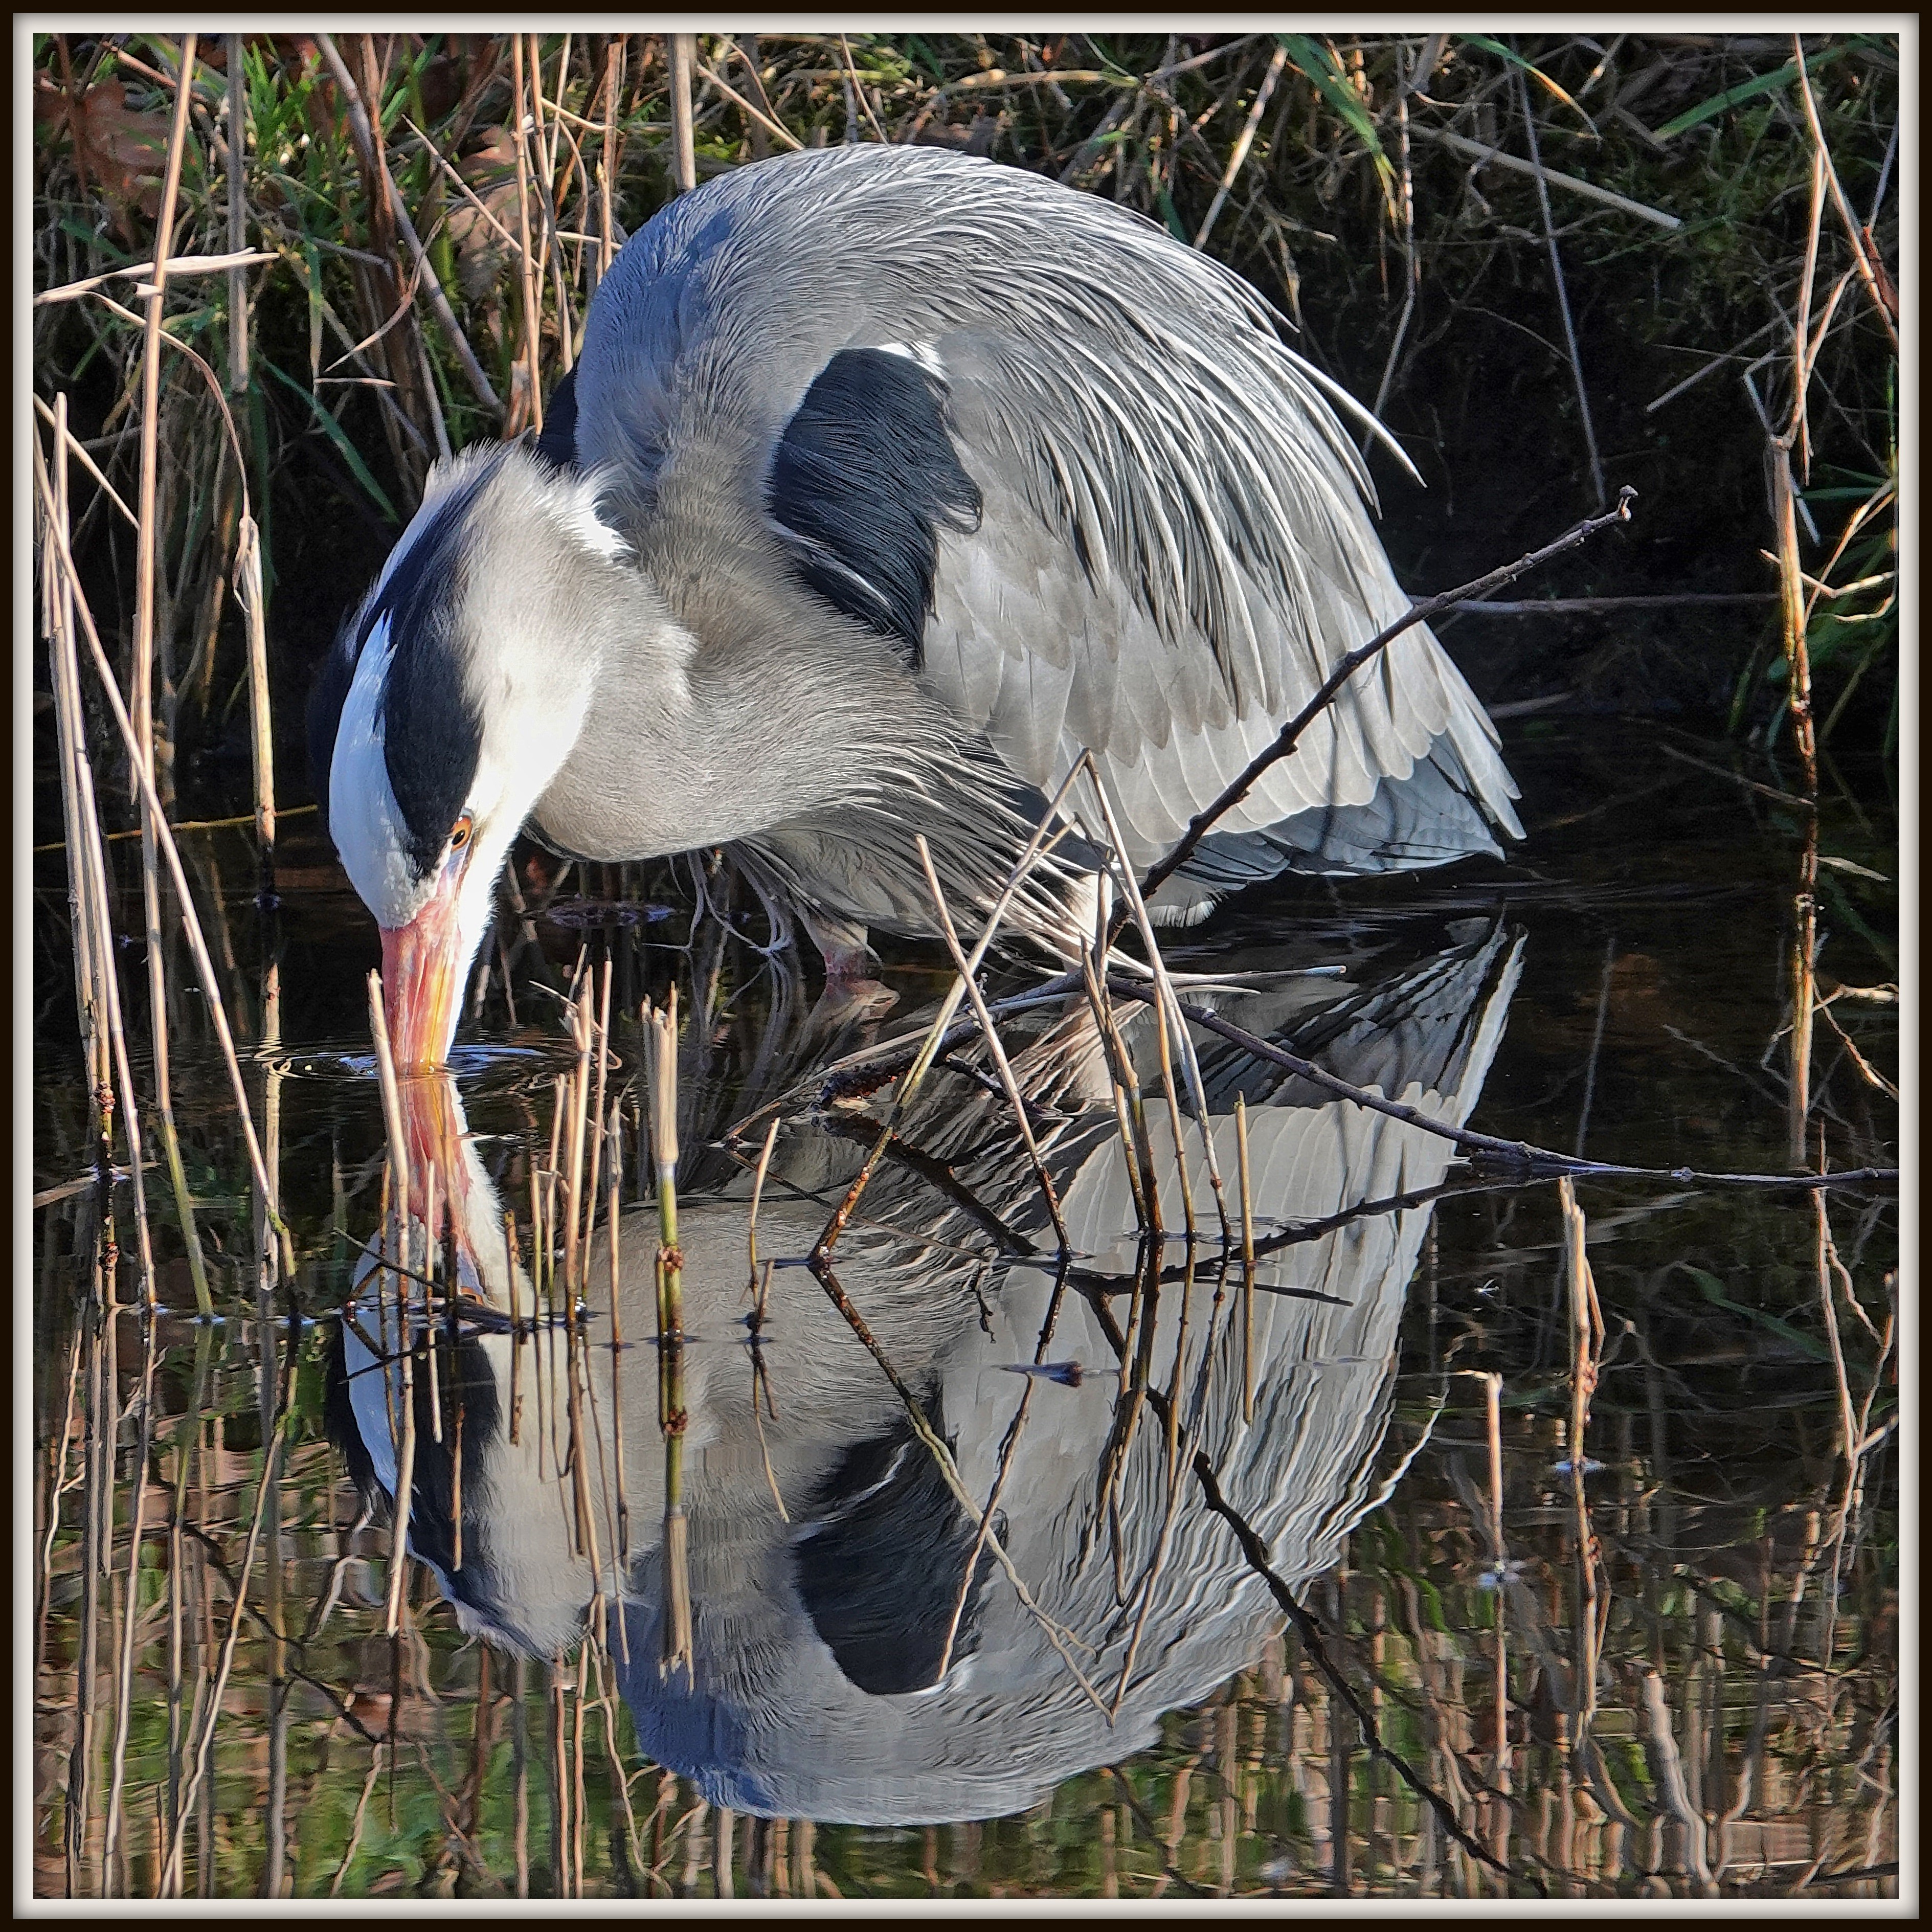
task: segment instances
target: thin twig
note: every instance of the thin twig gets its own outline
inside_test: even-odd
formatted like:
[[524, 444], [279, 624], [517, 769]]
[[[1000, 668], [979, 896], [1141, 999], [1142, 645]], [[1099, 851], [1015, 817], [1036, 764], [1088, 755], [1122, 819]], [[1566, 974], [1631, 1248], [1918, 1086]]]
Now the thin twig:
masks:
[[1166, 1016], [1171, 1014], [1196, 1111], [1223, 1244], [1231, 1240], [1224, 1181], [1220, 1169], [1210, 1124], [1210, 1112], [1196, 1049], [1181, 1018], [1178, 996], [1161, 953], [1144, 891], [1135, 880], [1122, 828], [1096, 762], [1088, 752], [1082, 758], [1099, 802], [1130, 913], [1138, 928], [1160, 1001], [1156, 1006], [1164, 1082], [1169, 1106], [1186, 1223], [1191, 1236], [1194, 1230], [1192, 1202], [1180, 1127], [1180, 1117], [1167, 1059]]
[[1539, 142], [1525, 78], [1519, 68], [1513, 74], [1524, 122], [1555, 290], [1586, 442], [1595, 500], [1600, 511], [1607, 502], [1607, 491], [1564, 275], [1549, 199], [1547, 177], [1541, 164]]
[[1859, 276], [1888, 338], [1894, 356], [1900, 352], [1894, 310], [1881, 289], [1865, 248], [1858, 224], [1846, 202], [1823, 135], [1810, 82], [1801, 36], [1793, 34], [1794, 57], [1802, 99], [1816, 151], [1821, 158], [1834, 206], [1840, 215]]
[[[247, 254], [246, 148], [246, 93], [242, 35], [230, 33], [225, 39], [227, 79], [226, 182], [229, 236], [231, 253], [238, 256]], [[230, 354], [230, 388], [236, 395], [246, 392], [249, 379], [248, 292], [244, 264], [237, 262], [230, 267], [228, 278], [227, 340]]]
[[1306, 728], [1324, 710], [1354, 673], [1411, 627], [1508, 583], [1584, 542], [1605, 526], [1628, 521], [1636, 490], [1625, 484], [1611, 508], [1581, 521], [1550, 544], [1469, 583], [1425, 600], [1340, 661], [1302, 710], [1282, 728], [1274, 743], [1260, 752], [1210, 805], [1192, 818], [1180, 842], [1141, 879], [1142, 896], [1150, 896], [1189, 857], [1215, 823], [1240, 801], [1266, 770], [1293, 752]]
[[700, 62], [696, 65], [696, 73], [705, 82], [791, 151], [802, 151], [804, 145], [789, 129], [740, 94], [712, 70]]
[[111, 281], [131, 278], [142, 284], [134, 292], [138, 296], [152, 296], [155, 281], [206, 274], [231, 273], [252, 266], [278, 261], [281, 257], [274, 252], [238, 248], [225, 253], [170, 256], [160, 263], [161, 277], [156, 277], [156, 262], [152, 260], [124, 266], [44, 290], [32, 297], [35, 308], [65, 302], [93, 293]]
[[[86, 446], [62, 430], [58, 430], [57, 440], [62, 440], [62, 446], [76, 455], [95, 484], [130, 526], [138, 529], [140, 518], [125, 502], [88, 452]], [[55, 411], [37, 394], [33, 399], [36, 412], [50, 428], [56, 428]], [[34, 848], [36, 851], [58, 850], [58, 843]], [[107, 836], [124, 837], [139, 836], [138, 830]], [[64, 409], [66, 392], [62, 391], [57, 398]]]
[[[1550, 185], [1592, 200], [1673, 232], [1683, 227], [1682, 219], [1639, 202], [1571, 176], [1545, 170], [1541, 176]], [[1470, 159], [1528, 176], [1539, 172], [1533, 164], [1484, 143], [1448, 130], [1416, 123], [1412, 130], [1417, 136], [1436, 142]]]
[[[1343, 1081], [1328, 1070], [1244, 1029], [1207, 1009], [1184, 1002], [1180, 1010], [1186, 1018], [1246, 1050], [1357, 1104], [1449, 1140], [1469, 1152], [1540, 1173], [1567, 1172], [1592, 1178], [1667, 1180], [1676, 1184], [1727, 1184], [1802, 1190], [1828, 1186], [1896, 1184], [1900, 1174], [1894, 1167], [1784, 1174], [1707, 1172], [1687, 1168], [1664, 1169], [1584, 1160], [1520, 1142], [1510, 1142], [1462, 1128]], [[1157, 996], [1153, 991], [1130, 981], [1109, 980], [1110, 991], [1150, 1004]]]
[[1233, 145], [1217, 190], [1194, 238], [1193, 245], [1197, 250], [1204, 249], [1217, 218], [1229, 195], [1286, 62], [1286, 46], [1277, 44], [1256, 95], [1246, 122]]
[[[879, 1365], [902, 1401], [910, 1424], [931, 1454], [949, 1490], [968, 1516], [979, 1516], [978, 1505], [965, 1486], [949, 1448], [934, 1430], [913, 1390], [904, 1382], [840, 1284], [827, 1257], [815, 1253], [808, 1260], [808, 1267], [849, 1327]], [[1035, 1618], [1094, 1707], [1106, 1715], [1108, 1708], [1067, 1646], [1070, 1635], [1040, 1607], [1000, 1538], [987, 1526], [985, 1544], [1005, 1571], [1023, 1606]]]
[[505, 410], [452, 311], [438, 277], [435, 274], [385, 159], [376, 152], [362, 97], [329, 34], [317, 34], [317, 42], [343, 94], [358, 144], [374, 158], [397, 226], [410, 250], [419, 276], [450, 344], [478, 399], [494, 414], [501, 418]]
[[178, 1895], [187, 1829], [201, 1787], [210, 1774], [214, 1733], [220, 1717], [244, 1616], [246, 1592], [265, 1518], [268, 1496], [291, 1416], [286, 1378], [293, 1370], [291, 1356], [279, 1400], [278, 1421], [265, 1453], [248, 1535], [236, 1571], [238, 1585], [214, 1681], [205, 1703], [206, 1717], [194, 1750], [194, 1768], [186, 1784], [161, 1876], [160, 1892], [162, 1897]]
[[1070, 1243], [1055, 1188], [1035, 1139], [1025, 1104], [975, 975], [969, 968], [944, 895], [927, 842], [922, 834], [916, 834], [914, 841], [941, 934], [980, 1024], [982, 1036], [1007, 1100], [1012, 1108], [1016, 1123], [1055, 1232], [1063, 1258], [1070, 1253]]
[[[898, 1079], [889, 1112], [873, 1148], [812, 1251], [815, 1261], [829, 1256], [848, 1222], [878, 1162], [892, 1139], [905, 1110], [946, 1042], [948, 1028], [966, 995], [965, 979], [956, 974], [914, 1059]], [[1077, 764], [1059, 786], [991, 908], [984, 931], [968, 958], [968, 978], [978, 970], [992, 944], [1004, 915], [1047, 841], [1062, 804], [1084, 767]]]

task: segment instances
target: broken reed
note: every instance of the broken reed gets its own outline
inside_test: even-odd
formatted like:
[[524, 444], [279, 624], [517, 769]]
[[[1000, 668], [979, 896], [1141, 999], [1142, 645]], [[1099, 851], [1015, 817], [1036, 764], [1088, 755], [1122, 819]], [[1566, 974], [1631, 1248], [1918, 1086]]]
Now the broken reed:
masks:
[[[398, 1636], [402, 1611], [409, 1526], [413, 1500], [416, 1435], [414, 1372], [416, 1346], [414, 1317], [416, 1270], [412, 1264], [413, 1192], [410, 1153], [398, 1080], [386, 1024], [380, 974], [372, 970], [367, 980], [370, 1022], [377, 1066], [388, 1152], [387, 1198], [392, 1211], [380, 1230], [375, 1279], [378, 1314], [377, 1335], [386, 1388], [396, 1390], [386, 1366], [392, 1360], [400, 1364], [400, 1417], [392, 1412], [392, 1445], [395, 1469], [385, 1629], [392, 1640]], [[395, 1340], [391, 1342], [387, 1285], [392, 1281], [396, 1317]], [[428, 1282], [424, 1270], [424, 1312], [427, 1318]], [[435, 1247], [433, 1237], [424, 1242], [425, 1250]]]
[[681, 1670], [688, 1677], [693, 1667], [693, 1636], [687, 1520], [683, 1501], [683, 1446], [688, 1420], [683, 1390], [682, 1254], [679, 1244], [676, 1171], [679, 1157], [677, 1119], [677, 994], [674, 983], [661, 1010], [646, 1000], [642, 1010], [652, 1155], [660, 1234], [652, 1266], [656, 1298], [659, 1423], [664, 1440], [664, 1496], [663, 1531], [664, 1622], [659, 1666], [662, 1676]]
[[[622, 1169], [620, 1112], [614, 1099], [607, 1116], [604, 1102], [615, 1060], [609, 1042], [613, 967], [608, 958], [595, 970], [581, 953], [568, 991], [568, 1021], [576, 1054], [574, 1066], [556, 1082], [548, 1164], [530, 1168], [533, 1253], [538, 1288], [530, 1333], [538, 1348], [534, 1378], [538, 1409], [539, 1462], [547, 1432], [542, 1412], [548, 1394], [548, 1438], [552, 1442], [561, 1418], [567, 1442], [554, 1459], [558, 1475], [570, 1482], [568, 1512], [576, 1551], [587, 1561], [594, 1582], [589, 1626], [601, 1652], [608, 1604], [620, 1599], [628, 1545], [621, 1379], [619, 1180]], [[591, 1368], [590, 1254], [601, 1190], [606, 1204], [612, 1408], [608, 1445]], [[560, 1330], [565, 1346], [561, 1389], [555, 1379], [556, 1337]], [[517, 1346], [520, 1354], [525, 1331], [519, 1322]]]

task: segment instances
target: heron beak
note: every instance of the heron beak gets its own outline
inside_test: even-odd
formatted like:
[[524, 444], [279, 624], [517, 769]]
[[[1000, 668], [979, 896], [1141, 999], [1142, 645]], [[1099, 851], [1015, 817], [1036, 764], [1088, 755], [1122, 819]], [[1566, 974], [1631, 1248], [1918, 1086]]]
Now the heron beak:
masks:
[[457, 912], [460, 870], [452, 870], [440, 879], [433, 895], [413, 920], [400, 928], [382, 928], [382, 974], [386, 1018], [393, 1059], [398, 1069], [439, 1066], [447, 1059], [459, 1013], [460, 980], [467, 959]]

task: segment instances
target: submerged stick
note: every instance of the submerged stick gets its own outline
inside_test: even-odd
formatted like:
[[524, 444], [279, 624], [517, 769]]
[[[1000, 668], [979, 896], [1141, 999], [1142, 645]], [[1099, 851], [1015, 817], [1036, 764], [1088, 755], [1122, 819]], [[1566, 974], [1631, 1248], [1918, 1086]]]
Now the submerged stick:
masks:
[[1557, 1186], [1564, 1230], [1564, 1254], [1573, 1343], [1572, 1393], [1569, 1456], [1580, 1490], [1584, 1463], [1583, 1445], [1598, 1372], [1597, 1359], [1605, 1333], [1587, 1254], [1586, 1219], [1577, 1202], [1571, 1178], [1567, 1174], [1558, 1178]]
[[767, 1127], [754, 1171], [748, 1220], [748, 1278], [749, 1292], [755, 1296], [759, 1293], [760, 1271], [757, 1241], [758, 1221], [763, 1191], [782, 1118], [775, 1113]]
[[[622, 1157], [622, 1135], [619, 1100], [614, 1097], [610, 1104], [608, 1127], [609, 1148], [606, 1164], [607, 1209], [614, 1449], [616, 1489], [615, 1546], [620, 1577], [629, 1562], [629, 1510], [625, 1477], [625, 1447], [620, 1365], [624, 1346], [620, 1305], [620, 1194]], [[628, 1663], [628, 1636], [621, 1618], [619, 1628]]]
[[1274, 742], [1258, 754], [1214, 800], [1191, 818], [1182, 839], [1142, 878], [1142, 895], [1149, 897], [1182, 866], [1216, 823], [1242, 800], [1266, 770], [1294, 752], [1304, 732], [1356, 672], [1412, 626], [1506, 584], [1584, 542], [1607, 525], [1628, 521], [1636, 490], [1625, 484], [1611, 508], [1579, 523], [1548, 544], [1475, 580], [1414, 604], [1406, 614], [1341, 659], [1306, 706], [1283, 727]]
[[123, 1823], [128, 1750], [132, 1716], [136, 1625], [142, 1622], [140, 1585], [148, 1485], [147, 1474], [152, 1442], [154, 1382], [158, 1360], [157, 1323], [143, 1322], [142, 1367], [140, 1393], [140, 1420], [133, 1479], [127, 1580], [123, 1589], [116, 1686], [115, 1724], [110, 1758], [111, 1775], [104, 1834], [103, 1870], [113, 1870]]
[[1252, 1423], [1254, 1409], [1254, 1338], [1255, 1244], [1246, 1094], [1237, 1094], [1235, 1110], [1238, 1176], [1241, 1210], [1241, 1238], [1244, 1268], [1242, 1295], [1244, 1330], [1243, 1422]]
[[[1570, 1178], [1565, 1175], [1557, 1184], [1563, 1224], [1565, 1274], [1568, 1290], [1572, 1345], [1571, 1404], [1568, 1450], [1576, 1538], [1578, 1612], [1576, 1620], [1581, 1654], [1574, 1666], [1573, 1751], [1577, 1749], [1594, 1717], [1598, 1588], [1596, 1542], [1592, 1531], [1586, 1482], [1588, 1466], [1585, 1450], [1592, 1398], [1598, 1383], [1604, 1334], [1600, 1310], [1587, 1256], [1586, 1223]], [[1822, 1214], [1823, 1196], [1816, 1196], [1814, 1204]]]
[[[1564, 1172], [1588, 1178], [1807, 1189], [1846, 1184], [1896, 1184], [1900, 1175], [1896, 1168], [1873, 1168], [1784, 1174], [1711, 1172], [1684, 1168], [1668, 1170], [1591, 1160], [1461, 1128], [1356, 1086], [1202, 1007], [1186, 1002], [1180, 1008], [1186, 1017], [1259, 1058], [1284, 1067], [1328, 1092], [1451, 1142], [1465, 1150], [1543, 1174]], [[1157, 996], [1153, 991], [1127, 982], [1111, 982], [1113, 992], [1150, 1003]]]

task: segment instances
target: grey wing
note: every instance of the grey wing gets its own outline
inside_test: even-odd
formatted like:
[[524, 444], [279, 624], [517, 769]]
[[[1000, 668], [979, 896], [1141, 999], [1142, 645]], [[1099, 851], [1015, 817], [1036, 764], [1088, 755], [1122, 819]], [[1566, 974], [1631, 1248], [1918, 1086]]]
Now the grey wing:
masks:
[[[1364, 479], [1332, 410], [1277, 340], [1243, 316], [1207, 348], [1120, 327], [1084, 342], [1065, 326], [1022, 343], [964, 332], [937, 342], [962, 460], [982, 494], [979, 528], [942, 538], [925, 673], [1028, 780], [1050, 787], [1085, 747], [1095, 753], [1138, 866], [1152, 862], [1312, 695], [1338, 661], [1408, 608], [1370, 522]], [[1358, 872], [1432, 865], [1496, 846], [1496, 831], [1521, 836], [1493, 728], [1456, 667], [1427, 628], [1416, 626], [1354, 676], [1289, 759], [1274, 766], [1200, 851], [1188, 872], [1210, 890], [1296, 868]]]
[[[580, 368], [579, 457], [620, 466], [640, 500], [714, 520], [722, 508], [760, 524], [799, 588], [896, 640], [926, 685], [1033, 786], [1054, 784], [1084, 747], [1095, 752], [1138, 866], [1151, 862], [1316, 688], [1337, 660], [1408, 608], [1369, 520], [1369, 478], [1315, 372], [1282, 344], [1266, 305], [1239, 278], [1123, 209], [1040, 177], [934, 150], [854, 146], [745, 168], [677, 201], [626, 247], [596, 298]], [[1520, 833], [1492, 726], [1441, 646], [1418, 626], [1366, 669], [1198, 853], [1189, 871], [1208, 892], [1293, 866], [1358, 872], [1438, 863]]]
[[[1336, 662], [1408, 608], [1390, 577], [1372, 599], [1309, 566], [1306, 596], [1288, 614], [1271, 605], [1246, 572], [1234, 578], [1253, 612], [1252, 684], [1238, 686], [1200, 632], [1168, 637], [1127, 582], [1090, 580], [1065, 542], [1000, 483], [988, 482], [980, 532], [940, 544], [934, 616], [925, 636], [924, 674], [968, 723], [983, 730], [1019, 776], [1050, 790], [1085, 747], [1094, 751], [1137, 868], [1150, 865], [1312, 696]], [[1200, 849], [1184, 874], [1221, 891], [1291, 868], [1359, 873], [1437, 864], [1497, 847], [1495, 831], [1521, 835], [1493, 729], [1456, 668], [1425, 627], [1417, 627], [1362, 670], [1304, 735], [1295, 755], [1273, 767]]]

